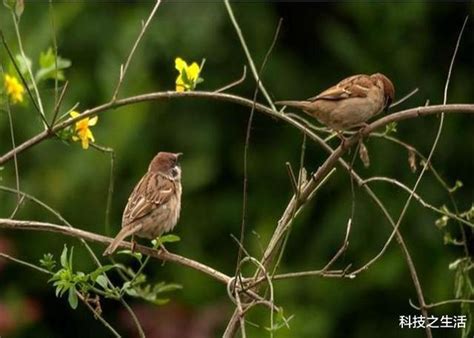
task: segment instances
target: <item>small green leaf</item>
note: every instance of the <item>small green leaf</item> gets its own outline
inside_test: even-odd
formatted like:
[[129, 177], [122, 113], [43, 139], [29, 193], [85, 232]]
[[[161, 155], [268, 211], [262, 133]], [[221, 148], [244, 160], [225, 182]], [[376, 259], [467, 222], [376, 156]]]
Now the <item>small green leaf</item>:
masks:
[[101, 275], [97, 277], [95, 281], [104, 289], [108, 289], [107, 283], [108, 285], [107, 278], [103, 275]]
[[385, 129], [384, 134], [387, 135], [391, 133], [396, 133], [397, 131], [397, 123], [395, 122], [391, 122], [385, 126]]
[[65, 78], [63, 70], [70, 67], [72, 63], [69, 59], [64, 59], [58, 55], [57, 58], [52, 48], [51, 47], [45, 52], [40, 53], [39, 61], [40, 69], [36, 72], [35, 78], [37, 82], [44, 80], [51, 79], [56, 79], [61, 81], [65, 81]]
[[177, 242], [178, 241], [180, 241], [180, 237], [176, 235], [172, 234], [167, 234], [169, 235], [165, 235], [158, 237], [154, 240], [152, 242], [154, 248], [158, 248], [161, 244]]
[[29, 79], [30, 79], [28, 69], [31, 69], [32, 65], [32, 61], [27, 57], [23, 58], [24, 57], [20, 54], [15, 55], [15, 59], [17, 66], [24, 78]]
[[46, 253], [48, 254], [44, 254], [42, 259], [39, 260], [41, 266], [42, 266], [48, 270], [49, 271], [53, 271], [53, 270], [56, 265], [56, 261], [54, 260], [54, 256], [50, 253]]
[[100, 267], [96, 269], [96, 270], [91, 273], [90, 272], [90, 277], [94, 282], [99, 277], [105, 272], [109, 271], [111, 269], [115, 268], [115, 265], [107, 265]]
[[76, 289], [74, 287], [70, 287], [69, 289], [68, 300], [69, 304], [72, 309], [76, 309], [78, 304], [78, 298], [76, 293]]
[[449, 218], [448, 216], [444, 215], [443, 216], [435, 221], [435, 226], [440, 229], [444, 228], [448, 224]]
[[62, 267], [67, 268], [67, 256], [68, 250], [66, 245], [64, 245], [64, 247], [60, 257], [60, 262]]
[[177, 290], [181, 290], [183, 288], [182, 285], [174, 283], [167, 284], [163, 282], [164, 283], [159, 283], [155, 285], [154, 290], [155, 293], [160, 293], [169, 292]]
[[136, 259], [141, 263], [143, 255], [139, 252], [133, 252], [130, 250], [121, 250], [116, 253], [121, 254], [122, 254], [126, 255], [131, 256]]

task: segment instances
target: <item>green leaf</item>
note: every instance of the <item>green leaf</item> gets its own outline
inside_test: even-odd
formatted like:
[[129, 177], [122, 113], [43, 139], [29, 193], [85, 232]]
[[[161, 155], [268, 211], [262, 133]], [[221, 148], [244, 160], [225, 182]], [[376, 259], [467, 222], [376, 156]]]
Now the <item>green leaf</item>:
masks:
[[131, 256], [136, 259], [137, 259], [141, 264], [143, 255], [139, 252], [133, 252], [130, 250], [121, 250], [116, 253], [121, 254], [122, 254], [126, 255]]
[[164, 235], [159, 237], [152, 241], [153, 246], [154, 248], [158, 248], [161, 244], [177, 242], [180, 241], [180, 237], [176, 235], [172, 234], [167, 234], [169, 235]]
[[72, 268], [73, 264], [72, 263], [73, 257], [73, 253], [74, 247], [71, 247], [71, 248], [69, 256], [69, 265], [68, 267], [72, 274]]
[[56, 261], [54, 260], [54, 256], [50, 253], [46, 253], [48, 254], [44, 254], [42, 259], [39, 260], [41, 266], [42, 266], [48, 270], [49, 271], [53, 271], [53, 270], [56, 265]]
[[64, 247], [60, 257], [60, 262], [62, 267], [67, 268], [67, 254], [68, 250], [66, 245], [64, 245]]
[[103, 275], [101, 275], [97, 277], [95, 281], [104, 289], [108, 289], [107, 283], [108, 284], [107, 278]]
[[40, 52], [39, 62], [40, 68], [37, 72], [34, 79], [38, 82], [43, 80], [52, 79], [56, 79], [61, 81], [65, 80], [64, 72], [62, 70], [69, 68], [72, 64], [70, 60], [61, 58], [58, 54], [56, 58], [56, 55], [51, 47], [45, 52]]
[[174, 283], [167, 284], [163, 282], [155, 285], [154, 290], [154, 292], [159, 293], [169, 292], [177, 290], [181, 290], [183, 288], [182, 285]]
[[397, 131], [397, 123], [395, 122], [391, 122], [385, 126], [385, 129], [384, 134], [387, 135], [391, 133], [396, 133]]
[[99, 277], [105, 272], [109, 271], [111, 269], [115, 268], [115, 265], [106, 265], [98, 268], [94, 271], [90, 273], [90, 277], [94, 282]]
[[78, 304], [78, 298], [76, 293], [76, 289], [74, 287], [70, 287], [69, 289], [68, 300], [69, 304], [72, 309], [76, 309]]
[[24, 57], [20, 54], [18, 54], [15, 56], [15, 60], [19, 70], [25, 79], [30, 79], [28, 69], [31, 69], [32, 65], [32, 61], [27, 57], [23, 58]]

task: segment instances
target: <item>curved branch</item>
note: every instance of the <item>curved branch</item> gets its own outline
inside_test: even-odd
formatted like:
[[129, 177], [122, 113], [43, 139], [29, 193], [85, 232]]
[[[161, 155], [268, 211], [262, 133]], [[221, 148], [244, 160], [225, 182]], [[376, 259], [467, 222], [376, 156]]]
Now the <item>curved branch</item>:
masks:
[[[102, 105], [86, 110], [81, 114], [75, 118], [71, 118], [55, 125], [51, 130], [46, 130], [36, 135], [0, 157], [0, 165], [4, 164], [14, 156], [28, 149], [44, 140], [54, 136], [59, 131], [86, 117], [93, 116], [108, 110], [133, 104], [150, 101], [179, 98], [183, 97], [212, 99], [234, 103], [250, 108], [254, 105], [253, 101], [239, 96], [225, 93], [219, 93], [204, 91], [178, 92], [171, 91], [155, 92], [130, 97], [106, 103]], [[459, 113], [474, 113], [474, 104], [447, 104], [413, 108], [394, 113], [377, 120], [366, 127], [362, 132], [365, 135], [391, 122], [444, 112]], [[271, 109], [265, 105], [257, 103], [254, 109], [260, 112], [287, 122], [310, 136], [307, 128], [287, 115]], [[354, 144], [358, 140], [354, 140], [350, 145]]]
[[[68, 236], [82, 239], [90, 241], [109, 245], [113, 238], [108, 237], [82, 230], [50, 223], [33, 221], [15, 220], [0, 218], [0, 228], [19, 230], [27, 230], [44, 231], [62, 234]], [[225, 284], [229, 283], [231, 279], [230, 277], [212, 268], [201, 263], [179, 255], [154, 249], [141, 245], [136, 245], [135, 250], [146, 255], [165, 261], [173, 262], [193, 269], [202, 272], [216, 280]], [[124, 249], [131, 249], [131, 244], [128, 242], [121, 242], [123, 243], [119, 246]]]

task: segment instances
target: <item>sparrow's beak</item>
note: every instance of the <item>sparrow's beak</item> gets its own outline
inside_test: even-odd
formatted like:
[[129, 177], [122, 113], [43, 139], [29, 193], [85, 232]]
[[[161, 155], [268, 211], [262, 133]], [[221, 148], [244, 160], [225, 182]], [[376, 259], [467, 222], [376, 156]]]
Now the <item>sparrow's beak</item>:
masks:
[[184, 154], [180, 152], [175, 154], [177, 158], [178, 158]]

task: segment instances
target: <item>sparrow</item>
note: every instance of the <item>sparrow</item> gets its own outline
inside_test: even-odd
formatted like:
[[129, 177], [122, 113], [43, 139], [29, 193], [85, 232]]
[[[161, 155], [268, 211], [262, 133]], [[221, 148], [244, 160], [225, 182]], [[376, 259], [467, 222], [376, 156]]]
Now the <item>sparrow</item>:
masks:
[[135, 187], [129, 198], [123, 213], [122, 222], [122, 228], [111, 243], [103, 253], [104, 256], [112, 254], [126, 237], [135, 235], [146, 238], [153, 239], [160, 235], [173, 229], [177, 223], [180, 215], [182, 190], [181, 179], [181, 169], [177, 160], [182, 153], [159, 152], [150, 163], [147, 172], [141, 179]]
[[336, 131], [341, 131], [364, 125], [367, 120], [376, 115], [382, 111], [387, 111], [394, 98], [395, 90], [391, 81], [384, 75], [380, 73], [376, 73], [371, 75], [361, 74], [355, 75], [347, 78], [317, 95], [306, 100], [300, 101], [283, 101], [275, 102], [276, 104], [299, 108], [308, 114], [314, 117], [323, 124]]

